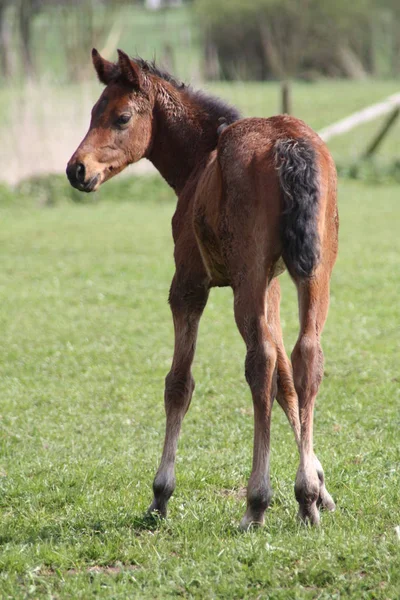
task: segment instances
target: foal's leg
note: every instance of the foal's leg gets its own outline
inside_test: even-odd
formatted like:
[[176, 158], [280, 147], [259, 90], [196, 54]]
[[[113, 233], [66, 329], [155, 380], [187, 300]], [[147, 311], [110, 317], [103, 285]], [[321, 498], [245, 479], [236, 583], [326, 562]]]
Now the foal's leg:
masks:
[[294, 386], [292, 368], [284, 347], [283, 338], [280, 320], [280, 286], [278, 278], [274, 278], [268, 289], [267, 299], [268, 313], [268, 326], [275, 343], [277, 351], [277, 370], [278, 374], [277, 387], [277, 400], [279, 404], [284, 411], [293, 430], [297, 446], [300, 450], [300, 423], [297, 394]]
[[191, 366], [195, 350], [199, 320], [207, 301], [209, 290], [205, 285], [197, 283], [180, 282], [176, 274], [172, 283], [169, 300], [173, 315], [175, 334], [175, 346], [172, 367], [166, 378], [165, 389], [166, 431], [163, 451], [160, 465], [153, 483], [154, 498], [148, 512], [158, 512], [162, 517], [166, 517], [167, 511], [167, 503], [175, 488], [175, 462], [178, 439], [183, 419], [189, 407], [195, 384], [191, 372]]
[[[267, 300], [268, 310], [268, 325], [277, 348], [277, 359], [278, 381], [277, 400], [281, 407], [284, 411], [293, 430], [295, 438], [299, 451], [301, 451], [300, 438], [301, 427], [297, 393], [294, 386], [292, 367], [285, 350], [280, 320], [280, 285], [277, 277], [271, 283], [268, 290]], [[314, 459], [315, 467], [318, 473], [320, 490], [317, 504], [328, 510], [335, 510], [335, 505], [330, 495], [325, 486], [323, 469], [317, 457], [314, 454]]]
[[292, 354], [292, 362], [295, 387], [298, 395], [300, 414], [301, 435], [300, 446], [300, 465], [297, 473], [295, 485], [295, 492], [299, 505], [299, 515], [301, 519], [315, 525], [319, 524], [319, 513], [317, 507], [319, 501], [332, 511], [335, 506], [324, 485], [324, 477], [322, 468], [313, 451], [313, 415], [315, 399], [323, 376], [323, 355], [320, 338], [327, 315], [329, 302], [329, 279], [330, 273], [320, 267], [312, 278], [297, 283], [299, 303], [300, 325], [300, 334]]
[[270, 427], [272, 405], [276, 392], [276, 370], [277, 354], [275, 345], [267, 325], [265, 291], [261, 291], [258, 298], [254, 298], [244, 285], [235, 291], [235, 318], [240, 332], [246, 344], [247, 350], [245, 365], [245, 375], [252, 393], [254, 412], [254, 441], [252, 470], [248, 484], [247, 493], [247, 510], [240, 525], [243, 530], [247, 529], [253, 524], [262, 525], [264, 521], [264, 513], [269, 504], [271, 497], [271, 492], [269, 470]]

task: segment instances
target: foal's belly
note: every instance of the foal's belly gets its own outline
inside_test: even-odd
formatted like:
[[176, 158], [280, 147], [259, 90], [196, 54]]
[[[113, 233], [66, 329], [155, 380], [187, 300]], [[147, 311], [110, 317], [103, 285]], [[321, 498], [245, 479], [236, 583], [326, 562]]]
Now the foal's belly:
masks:
[[194, 226], [197, 243], [200, 251], [205, 268], [213, 286], [221, 287], [231, 285], [231, 281], [223, 257], [219, 238], [208, 221], [205, 213], [201, 210], [195, 213]]
[[[207, 215], [201, 211], [197, 211], [194, 220], [194, 226], [197, 243], [201, 254], [204, 265], [211, 282], [211, 286], [222, 287], [232, 285], [232, 278], [226, 266], [220, 240], [216, 232], [207, 220]], [[269, 281], [283, 273], [287, 269], [283, 260], [280, 256], [271, 267], [269, 274]]]
[[211, 156], [208, 164], [198, 184], [195, 199], [193, 206], [193, 225], [197, 243], [207, 272], [210, 278], [212, 286], [227, 286], [231, 285], [231, 279], [224, 258], [219, 231], [220, 221], [222, 184], [219, 169], [216, 158], [215, 151]]
[[[193, 205], [193, 226], [196, 239], [204, 265], [210, 279], [212, 286], [235, 286], [241, 283], [246, 276], [249, 266], [248, 262], [253, 256], [256, 261], [258, 252], [248, 252], [248, 246], [252, 245], [257, 249], [261, 239], [252, 239], [261, 235], [263, 241], [270, 239], [271, 249], [265, 249], [266, 256], [268, 252], [271, 259], [266, 271], [266, 283], [282, 273], [286, 267], [280, 255], [275, 250], [279, 244], [276, 240], [276, 216], [273, 212], [270, 220], [271, 224], [268, 231], [269, 218], [264, 213], [260, 215], [261, 225], [256, 223], [257, 217], [249, 217], [249, 211], [253, 210], [253, 205], [245, 212], [246, 218], [242, 219], [240, 214], [237, 210], [230, 214], [228, 209], [232, 204], [226, 202], [226, 189], [224, 194], [222, 188], [222, 181], [220, 169], [214, 152], [198, 183]], [[256, 214], [258, 204], [254, 203], [254, 213]], [[266, 229], [260, 233], [260, 229], [264, 224]]]

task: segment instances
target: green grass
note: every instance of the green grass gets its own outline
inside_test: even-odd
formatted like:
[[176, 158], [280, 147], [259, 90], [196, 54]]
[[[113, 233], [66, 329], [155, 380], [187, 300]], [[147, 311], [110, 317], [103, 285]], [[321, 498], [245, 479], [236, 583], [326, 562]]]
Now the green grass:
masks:
[[[148, 529], [141, 518], [151, 499], [151, 483], [160, 455], [164, 430], [163, 379], [169, 368], [173, 346], [171, 316], [166, 300], [173, 267], [170, 221], [174, 208], [172, 195], [159, 202], [159, 185], [148, 179], [130, 201], [77, 205], [64, 201], [55, 207], [41, 208], [23, 202], [3, 204], [0, 237], [0, 395], [1, 399], [0, 440], [0, 598], [264, 598], [289, 599], [334, 598], [397, 599], [400, 587], [400, 544], [394, 529], [400, 522], [399, 374], [399, 219], [398, 186], [370, 187], [352, 183], [340, 184], [341, 240], [339, 259], [333, 276], [331, 310], [323, 338], [326, 360], [326, 371], [315, 414], [315, 445], [337, 505], [337, 513], [324, 515], [318, 532], [297, 524], [293, 484], [298, 461], [292, 434], [278, 406], [274, 407], [272, 437], [272, 482], [275, 492], [264, 529], [240, 535], [236, 526], [245, 509], [241, 491], [249, 476], [252, 446], [251, 398], [243, 377], [244, 347], [233, 321], [231, 290], [213, 290], [202, 321], [194, 370], [197, 386], [192, 405], [184, 423], [177, 466], [177, 486], [167, 522]], [[293, 345], [297, 332], [297, 313], [293, 285], [284, 275], [282, 311], [287, 348]], [[103, 198], [114, 189], [108, 184], [102, 189]]]

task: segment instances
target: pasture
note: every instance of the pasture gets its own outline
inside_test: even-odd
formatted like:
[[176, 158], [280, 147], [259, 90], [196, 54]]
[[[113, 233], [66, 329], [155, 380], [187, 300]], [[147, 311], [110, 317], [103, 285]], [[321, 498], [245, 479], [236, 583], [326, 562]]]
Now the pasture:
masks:
[[[298, 524], [293, 486], [298, 461], [293, 436], [280, 408], [275, 403], [272, 424], [272, 483], [275, 495], [263, 529], [241, 534], [236, 527], [245, 507], [243, 490], [250, 472], [253, 428], [251, 397], [243, 375], [244, 345], [234, 324], [231, 289], [213, 289], [201, 325], [194, 371], [197, 387], [180, 439], [177, 467], [177, 487], [166, 522], [149, 524], [142, 517], [151, 499], [151, 484], [160, 455], [164, 432], [163, 379], [169, 368], [173, 348], [172, 325], [167, 299], [173, 264], [170, 224], [175, 197], [159, 182], [150, 178], [131, 183], [131, 197], [116, 200], [115, 183], [106, 184], [100, 194], [103, 201], [79, 205], [64, 201], [48, 208], [23, 200], [2, 204], [0, 291], [0, 441], [0, 598], [305, 598], [397, 599], [400, 591], [400, 540], [394, 528], [400, 524], [399, 302], [398, 293], [400, 247], [398, 185], [372, 186], [340, 181], [339, 200], [341, 222], [339, 258], [333, 275], [330, 312], [323, 336], [325, 376], [317, 402], [315, 420], [315, 448], [325, 468], [328, 487], [338, 505], [335, 513], [323, 515], [321, 529], [312, 530]], [[281, 277], [283, 290], [282, 315], [286, 345], [289, 353], [297, 336], [297, 308], [293, 286], [286, 274]]]

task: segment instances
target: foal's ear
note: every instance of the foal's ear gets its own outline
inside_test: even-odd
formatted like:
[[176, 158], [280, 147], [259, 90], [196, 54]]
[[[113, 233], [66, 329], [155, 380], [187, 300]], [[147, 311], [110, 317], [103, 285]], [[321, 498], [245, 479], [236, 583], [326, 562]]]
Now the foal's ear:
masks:
[[101, 83], [107, 85], [113, 77], [115, 77], [117, 70], [117, 66], [103, 58], [101, 56], [97, 50], [94, 47], [92, 50], [92, 60], [99, 79]]
[[139, 66], [133, 61], [129, 57], [126, 53], [119, 49], [118, 50], [118, 65], [122, 76], [129, 84], [138, 89], [142, 87], [143, 81], [143, 75], [141, 70]]

